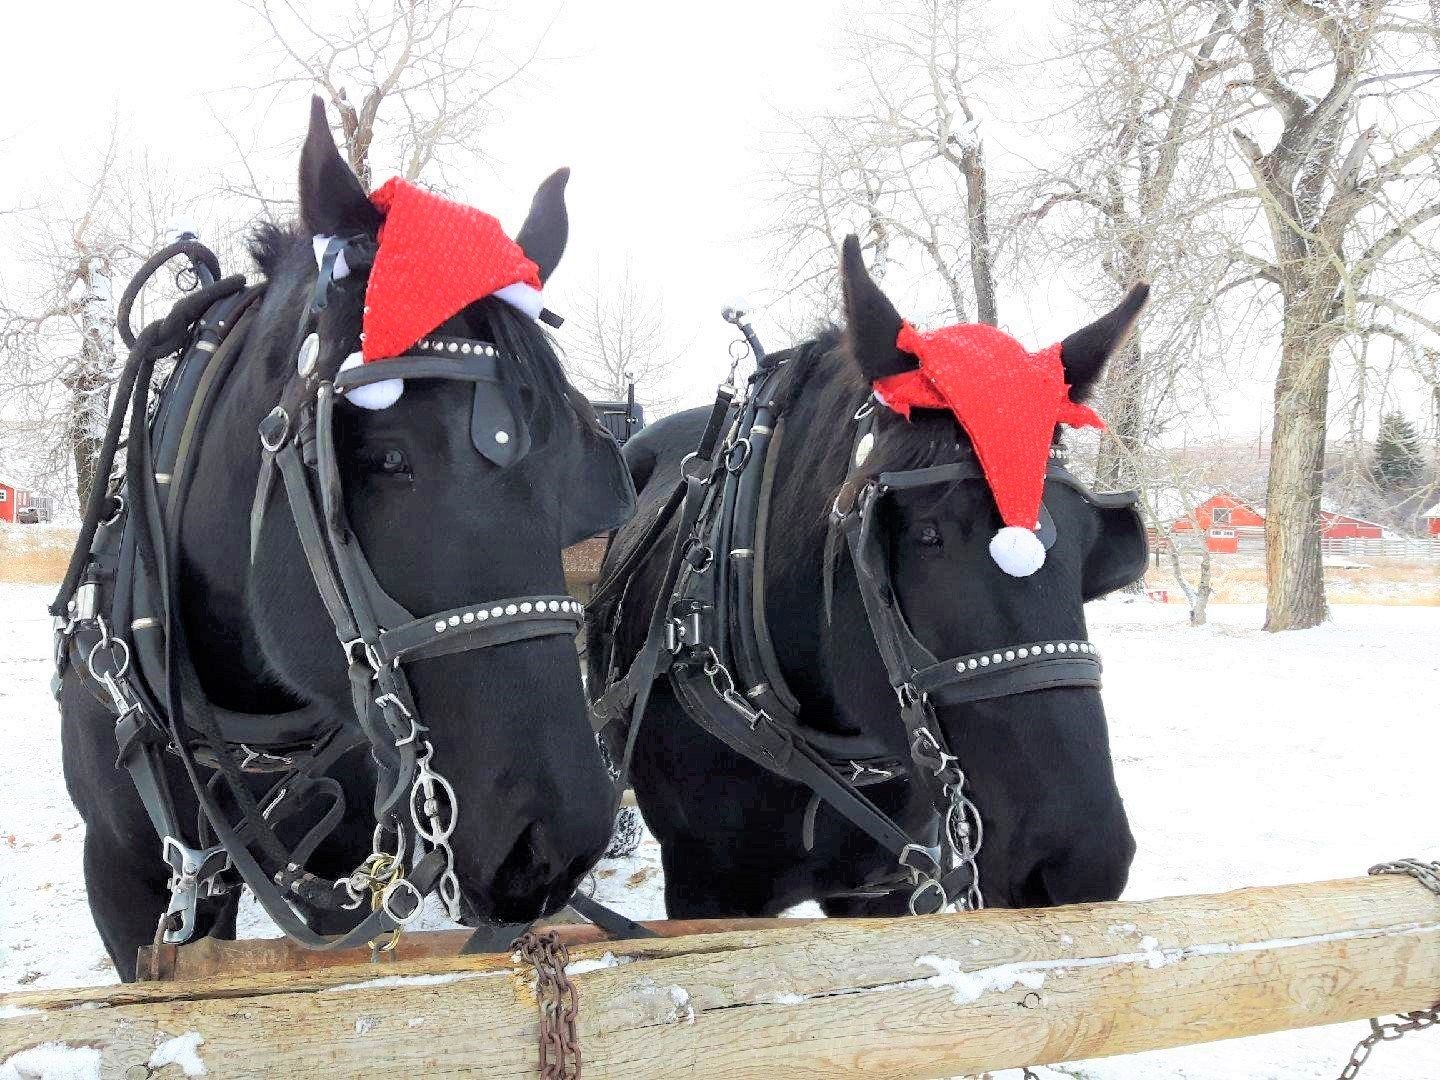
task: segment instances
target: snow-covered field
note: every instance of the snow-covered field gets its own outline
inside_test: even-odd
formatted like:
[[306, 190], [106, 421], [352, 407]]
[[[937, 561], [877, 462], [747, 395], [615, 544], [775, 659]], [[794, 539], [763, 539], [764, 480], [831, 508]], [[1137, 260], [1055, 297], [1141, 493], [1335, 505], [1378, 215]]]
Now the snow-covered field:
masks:
[[[1440, 685], [1440, 608], [1342, 606], [1322, 629], [1276, 636], [1260, 633], [1258, 607], [1212, 606], [1213, 626], [1191, 631], [1180, 607], [1110, 601], [1092, 606], [1092, 632], [1105, 653], [1107, 696], [1117, 767], [1140, 848], [1127, 896], [1138, 898], [1355, 875], [1376, 861], [1405, 855], [1440, 856], [1438, 689]], [[90, 922], [80, 877], [81, 828], [65, 794], [60, 773], [57, 716], [48, 688], [50, 669], [46, 586], [0, 585], [0, 990], [106, 982], [115, 978]], [[1283, 1080], [1334, 1077], [1365, 1027], [1363, 1023], [1037, 1070], [1047, 1080]], [[598, 868], [598, 895], [635, 918], [662, 916], [661, 877], [654, 842], [647, 841], [634, 857]], [[1440, 1032], [1429, 1032], [1381, 1047], [1365, 1071], [1366, 1080], [1437, 1080], [1440, 1076]], [[248, 914], [243, 927], [263, 933], [260, 919]]]

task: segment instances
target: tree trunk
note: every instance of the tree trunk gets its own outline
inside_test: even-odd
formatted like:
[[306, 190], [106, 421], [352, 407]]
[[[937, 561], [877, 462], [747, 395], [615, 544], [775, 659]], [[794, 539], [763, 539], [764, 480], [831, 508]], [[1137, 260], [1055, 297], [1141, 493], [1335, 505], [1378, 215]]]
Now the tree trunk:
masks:
[[1190, 624], [1194, 627], [1204, 626], [1207, 621], [1208, 604], [1212, 591], [1212, 557], [1208, 545], [1202, 541], [1201, 547], [1199, 579], [1190, 610]]
[[963, 170], [967, 189], [967, 213], [972, 279], [976, 297], [977, 321], [989, 325], [998, 325], [998, 310], [994, 277], [992, 242], [990, 237], [987, 177], [984, 161], [978, 145], [965, 149], [962, 155]]
[[1280, 369], [1276, 382], [1266, 516], [1267, 613], [1264, 630], [1277, 631], [1313, 627], [1328, 618], [1321, 553], [1320, 516], [1331, 351], [1338, 335], [1329, 310], [1335, 290], [1326, 288], [1328, 274], [1313, 274], [1310, 287], [1292, 298], [1287, 296]]
[[1104, 375], [1103, 408], [1107, 436], [1100, 440], [1096, 465], [1096, 488], [1102, 491], [1127, 490], [1138, 486], [1133, 463], [1141, 447], [1143, 432], [1141, 391], [1143, 387], [1141, 346], [1138, 333], [1134, 334], [1108, 361]]
[[80, 309], [81, 331], [81, 354], [77, 371], [65, 381], [70, 394], [69, 439], [75, 472], [76, 493], [79, 506], [84, 507], [94, 484], [106, 482], [107, 477], [96, 477], [96, 463], [109, 416], [109, 393], [115, 374], [115, 344], [116, 318], [109, 275], [100, 261], [91, 259], [81, 272], [84, 288]]

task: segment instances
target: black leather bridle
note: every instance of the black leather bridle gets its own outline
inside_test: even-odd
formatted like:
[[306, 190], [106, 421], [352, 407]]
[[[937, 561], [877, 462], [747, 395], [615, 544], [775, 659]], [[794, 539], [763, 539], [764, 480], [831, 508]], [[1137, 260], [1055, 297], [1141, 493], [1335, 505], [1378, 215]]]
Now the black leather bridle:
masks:
[[[55, 601], [57, 674], [78, 661], [115, 715], [119, 762], [129, 770], [172, 870], [170, 904], [162, 923], [165, 942], [182, 943], [194, 933], [196, 900], [231, 887], [221, 875], [231, 865], [284, 933], [312, 949], [343, 949], [380, 939], [419, 912], [424, 895], [437, 890], [452, 917], [459, 917], [459, 888], [449, 841], [459, 811], [455, 791], [432, 764], [433, 752], [403, 665], [422, 658], [578, 631], [583, 607], [567, 595], [508, 597], [416, 617], [381, 587], [347, 519], [334, 427], [335, 398], [382, 379], [443, 379], [473, 388], [472, 435], [477, 450], [503, 466], [525, 451], [525, 429], [499, 369], [507, 354], [489, 341], [431, 335], [402, 357], [341, 371], [345, 349], [320, 337], [319, 314], [328, 303], [334, 262], [343, 249], [351, 267], [368, 266], [373, 240], [332, 241], [292, 344], [297, 370], [260, 428], [262, 463], [251, 513], [252, 553], [279, 477], [301, 547], [347, 663], [355, 726], [305, 713], [305, 723], [282, 742], [262, 742], [271, 717], [227, 713], [209, 701], [190, 662], [178, 609], [178, 527], [195, 455], [177, 451], [172, 471], [157, 473], [149, 390], [156, 361], [179, 351], [190, 398], [168, 403], [197, 437], [217, 390], [239, 357], [264, 285], [246, 289], [238, 276], [215, 283], [212, 269], [200, 274], [202, 286], [132, 341], [97, 467], [97, 477], [110, 476], [127, 414], [131, 433], [123, 475], [113, 487], [96, 484], [66, 578]], [[305, 862], [343, 817], [343, 793], [325, 770], [356, 746], [367, 746], [377, 766], [374, 850], [351, 875], [334, 882], [307, 871]], [[203, 813], [193, 844], [177, 817], [162, 753], [180, 757]], [[321, 909], [372, 907], [337, 940], [320, 935], [292, 906], [296, 900]], [[331, 804], [298, 844], [286, 847], [274, 825], [319, 798]], [[131, 296], [168, 259], [184, 253], [199, 268], [215, 267], [214, 255], [192, 242], [159, 252], [126, 291]], [[258, 772], [275, 774], [273, 786], [257, 800], [248, 784]], [[219, 806], [216, 784], [223, 783], [240, 819]], [[237, 720], [250, 732], [248, 743], [233, 737]], [[160, 631], [159, 647], [133, 636]], [[501, 429], [508, 437], [480, 444]]]
[[[778, 776], [805, 785], [814, 793], [804, 827], [808, 846], [816, 807], [826, 802], [895, 856], [901, 878], [869, 883], [867, 893], [909, 886], [911, 912], [930, 913], [948, 905], [982, 906], [977, 860], [984, 823], [968, 796], [965, 775], [938, 722], [934, 707], [999, 698], [1054, 687], [1099, 688], [1101, 663], [1094, 644], [1082, 639], [1027, 642], [939, 660], [916, 638], [898, 602], [878, 518], [879, 509], [894, 492], [984, 478], [974, 455], [949, 464], [869, 475], [863, 468], [875, 443], [875, 400], [858, 410], [848, 473], [833, 507], [825, 558], [825, 611], [829, 613], [837, 546], [843, 542], [853, 564], [867, 617], [905, 724], [911, 762], [896, 761], [869, 737], [827, 734], [799, 724], [797, 698], [785, 685], [765, 619], [765, 540], [776, 451], [784, 426], [784, 403], [778, 398], [779, 375], [792, 353], [765, 354], [756, 347], [758, 365], [743, 396], [723, 385], [697, 450], [685, 460], [680, 483], [648, 526], [607, 571], [590, 603], [592, 634], [613, 638], [628, 587], [669, 521], [679, 522], [644, 642], [623, 675], [613, 670], [592, 705], [592, 718], [627, 766], [654, 678], [666, 673], [687, 715], [728, 746]], [[1084, 593], [1087, 600], [1135, 579], [1144, 569], [1144, 532], [1135, 513], [1136, 494], [1095, 495], [1066, 469], [1058, 447], [1047, 466], [1047, 480], [1075, 487], [1094, 506], [1126, 513], [1139, 544]], [[936, 815], [926, 836], [914, 835], [877, 806], [862, 788], [913, 774], [926, 792]], [[1054, 524], [1044, 510], [1039, 535], [1048, 548], [1055, 538]]]

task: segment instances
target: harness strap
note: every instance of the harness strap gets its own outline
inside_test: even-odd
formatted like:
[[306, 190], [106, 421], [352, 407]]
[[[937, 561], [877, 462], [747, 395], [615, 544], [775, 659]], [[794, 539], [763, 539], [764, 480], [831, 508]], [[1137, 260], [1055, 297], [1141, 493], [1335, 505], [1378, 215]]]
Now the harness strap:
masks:
[[485, 603], [441, 612], [380, 632], [377, 650], [380, 661], [389, 664], [401, 659], [417, 659], [552, 635], [575, 636], [584, 620], [583, 605], [568, 596], [543, 595], [512, 598], [490, 604]]

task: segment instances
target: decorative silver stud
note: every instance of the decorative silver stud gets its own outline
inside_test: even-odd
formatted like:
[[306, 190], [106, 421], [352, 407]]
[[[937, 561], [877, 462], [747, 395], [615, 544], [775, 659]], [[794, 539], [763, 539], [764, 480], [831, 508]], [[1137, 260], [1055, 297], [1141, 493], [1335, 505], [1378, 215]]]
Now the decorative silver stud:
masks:
[[519, 610], [523, 613], [530, 613], [533, 609], [532, 603], [527, 601], [522, 603]]
[[462, 617], [462, 622], [468, 624], [473, 622], [475, 618], [474, 612], [465, 612]]
[[1007, 661], [1013, 661], [1016, 656], [1014, 650], [1007, 650], [1004, 655], [1004, 659]]
[[992, 663], [999, 664], [1004, 660], [1001, 654], [997, 652], [991, 656]]
[[978, 662], [981, 667], [989, 666], [990, 662], [990, 658], [987, 656], [985, 656], [980, 658]]
[[453, 354], [458, 352], [459, 348], [458, 343], [452, 341], [448, 343], [447, 347], [449, 352]]
[[506, 606], [504, 610], [507, 615], [515, 615], [518, 611], [518, 606], [512, 603]]
[[465, 355], [471, 354], [472, 350], [472, 345], [469, 343], [462, 343], [460, 352]]
[[451, 615], [449, 618], [449, 625], [453, 627], [460, 625], [460, 617], [457, 615]]
[[1026, 648], [1021, 648], [1017, 650], [1017, 656], [1020, 658], [1027, 658], [1029, 654], [1029, 650]]
[[1044, 647], [1044, 652], [1048, 654], [1053, 654], [1055, 650], [1055, 646], [1052, 644], [1046, 644]]
[[873, 450], [875, 439], [873, 432], [866, 432], [857, 443], [854, 455], [854, 463], [856, 467], [863, 466]]
[[497, 430], [495, 433], [494, 438], [497, 443], [501, 445], [509, 444], [510, 438], [509, 433], [504, 430]]
[[438, 633], [445, 631], [447, 627], [447, 624], [444, 619], [435, 621], [433, 629]]
[[487, 620], [490, 616], [490, 611], [483, 609], [477, 612], [476, 615], [477, 620], [482, 622]]
[[503, 615], [504, 611], [501, 606], [494, 606], [490, 611], [490, 615], [495, 618], [499, 618]]
[[316, 367], [320, 351], [320, 343], [318, 334], [312, 332], [305, 337], [297, 353], [297, 371], [302, 377], [310, 375]]

